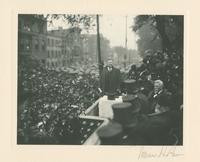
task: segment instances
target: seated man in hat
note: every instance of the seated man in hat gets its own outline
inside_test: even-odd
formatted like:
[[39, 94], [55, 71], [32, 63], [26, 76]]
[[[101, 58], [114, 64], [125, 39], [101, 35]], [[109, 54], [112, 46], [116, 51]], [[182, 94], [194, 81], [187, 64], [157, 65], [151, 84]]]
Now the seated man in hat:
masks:
[[167, 91], [164, 87], [163, 81], [159, 80], [155, 80], [157, 81], [154, 81], [154, 90], [149, 94], [148, 99], [149, 100], [151, 113], [161, 113], [170, 107], [172, 106], [166, 107], [168, 108], [164, 107], [161, 107], [158, 103], [158, 102], [162, 97], [162, 101], [166, 104], [164, 105], [170, 105], [171, 99], [171, 93]]
[[101, 88], [103, 92], [103, 94], [113, 94], [117, 93], [120, 89], [120, 81], [121, 83], [120, 74], [120, 70], [114, 67], [113, 64], [113, 63], [111, 59], [108, 59], [107, 66], [104, 67], [101, 75]]

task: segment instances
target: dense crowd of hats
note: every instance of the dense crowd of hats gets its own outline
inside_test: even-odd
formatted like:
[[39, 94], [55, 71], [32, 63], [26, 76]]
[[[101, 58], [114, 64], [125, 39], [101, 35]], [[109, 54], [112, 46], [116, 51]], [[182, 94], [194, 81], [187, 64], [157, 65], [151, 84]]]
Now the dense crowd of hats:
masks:
[[44, 136], [48, 139], [47, 137], [62, 136], [63, 131], [62, 127], [65, 126], [66, 131], [65, 133], [73, 134], [74, 129], [72, 124], [73, 120], [81, 114], [99, 98], [98, 87], [98, 76], [94, 72], [95, 68], [94, 66], [90, 68], [91, 70], [84, 71], [81, 68], [77, 67], [78, 70], [73, 70], [73, 68], [58, 72], [54, 70], [48, 70], [42, 67], [43, 65], [29, 58], [24, 58], [20, 60], [18, 75], [19, 73], [18, 84], [18, 135], [23, 139], [23, 143], [30, 142], [30, 136]]

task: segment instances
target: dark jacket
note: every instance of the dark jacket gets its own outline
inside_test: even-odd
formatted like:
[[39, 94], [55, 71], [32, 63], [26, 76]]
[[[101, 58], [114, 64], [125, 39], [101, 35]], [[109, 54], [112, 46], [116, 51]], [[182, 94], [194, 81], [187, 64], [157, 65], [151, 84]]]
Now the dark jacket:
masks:
[[151, 112], [149, 113], [153, 113], [155, 112], [155, 108], [156, 104], [158, 104], [162, 106], [167, 106], [171, 108], [171, 94], [172, 93], [168, 92], [165, 88], [162, 92], [156, 95], [155, 96], [154, 91], [150, 92], [148, 96], [148, 100], [150, 105], [150, 110]]
[[104, 94], [107, 93], [116, 93], [116, 90], [120, 88], [120, 84], [121, 80], [120, 75], [120, 70], [116, 68], [113, 67], [111, 71], [109, 72], [107, 68], [108, 67], [104, 67], [101, 75], [101, 85], [100, 85], [102, 90]]

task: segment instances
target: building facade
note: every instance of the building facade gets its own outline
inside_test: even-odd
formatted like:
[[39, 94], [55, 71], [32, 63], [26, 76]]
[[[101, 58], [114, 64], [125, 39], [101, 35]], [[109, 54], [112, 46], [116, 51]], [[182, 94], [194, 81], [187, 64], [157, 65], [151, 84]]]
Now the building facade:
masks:
[[50, 33], [48, 33], [47, 38], [47, 52], [46, 67], [49, 68], [53, 69], [56, 68], [60, 68], [64, 66], [63, 60], [62, 47], [62, 38], [58, 36], [53, 35]]
[[[81, 29], [77, 27], [69, 28], [64, 30], [61, 26], [56, 30], [47, 31], [47, 19], [43, 15], [31, 14], [18, 14], [18, 55], [20, 56], [27, 55], [32, 57], [32, 58], [40, 60], [45, 63], [46, 67], [52, 69], [67, 67], [71, 65], [93, 63], [98, 63], [97, 50], [97, 39], [96, 34], [81, 34]], [[112, 53], [109, 40], [108, 40], [101, 35], [101, 54], [102, 60], [106, 60], [108, 55]]]
[[19, 14], [18, 17], [18, 54], [19, 56], [24, 55], [28, 55], [35, 59], [38, 59], [42, 61], [44, 63], [47, 57], [47, 49], [46, 51], [47, 43], [47, 22], [45, 18], [41, 15], [29, 14]]
[[[50, 57], [48, 60], [48, 62], [54, 62], [53, 64], [55, 63], [54, 67], [65, 67], [77, 62], [82, 61], [83, 57], [83, 41], [82, 37], [80, 33], [80, 29], [78, 28], [74, 28], [64, 29], [60, 27], [58, 30], [52, 30], [48, 31], [48, 45], [47, 49]], [[54, 56], [57, 51], [60, 54], [56, 55], [59, 57], [53, 57], [52, 58], [52, 51], [54, 54]], [[52, 45], [52, 41], [54, 42]], [[58, 43], [59, 45], [56, 44]]]

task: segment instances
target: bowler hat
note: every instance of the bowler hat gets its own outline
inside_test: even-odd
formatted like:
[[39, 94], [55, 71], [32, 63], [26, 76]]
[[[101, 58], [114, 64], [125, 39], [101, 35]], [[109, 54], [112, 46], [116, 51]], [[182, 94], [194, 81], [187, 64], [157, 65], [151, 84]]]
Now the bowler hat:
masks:
[[111, 145], [120, 144], [121, 139], [122, 141], [123, 134], [123, 130], [122, 125], [114, 121], [112, 121], [107, 124], [109, 125], [106, 125], [100, 128], [97, 132], [98, 135], [101, 141], [101, 144], [104, 145]]

